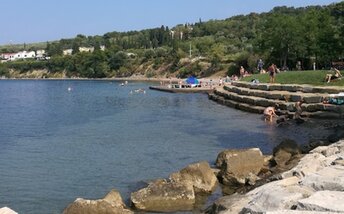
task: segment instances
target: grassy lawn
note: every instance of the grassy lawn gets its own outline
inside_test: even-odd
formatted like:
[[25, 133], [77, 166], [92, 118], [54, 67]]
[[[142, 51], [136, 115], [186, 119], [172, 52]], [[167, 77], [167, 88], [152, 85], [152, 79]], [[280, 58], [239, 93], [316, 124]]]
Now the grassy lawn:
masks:
[[[276, 83], [287, 84], [306, 84], [322, 86], [344, 86], [344, 77], [340, 79], [329, 82], [331, 83], [326, 83], [324, 80], [327, 73], [331, 73], [330, 71], [324, 70], [319, 70], [315, 71], [291, 71], [283, 72], [276, 74], [275, 81]], [[243, 78], [243, 81], [250, 81], [253, 79], [257, 79], [262, 83], [268, 83], [269, 81], [269, 75], [267, 74], [254, 74], [254, 75], [247, 77]], [[341, 71], [342, 75], [344, 76], [344, 71]]]

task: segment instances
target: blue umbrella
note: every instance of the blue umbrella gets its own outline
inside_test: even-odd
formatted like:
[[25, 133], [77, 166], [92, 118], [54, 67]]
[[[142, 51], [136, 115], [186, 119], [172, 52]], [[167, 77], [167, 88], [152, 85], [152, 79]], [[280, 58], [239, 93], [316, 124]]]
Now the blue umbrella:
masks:
[[192, 77], [189, 77], [186, 79], [186, 83], [189, 84], [199, 84], [199, 81], [197, 80], [198, 79], [193, 76], [191, 76]]

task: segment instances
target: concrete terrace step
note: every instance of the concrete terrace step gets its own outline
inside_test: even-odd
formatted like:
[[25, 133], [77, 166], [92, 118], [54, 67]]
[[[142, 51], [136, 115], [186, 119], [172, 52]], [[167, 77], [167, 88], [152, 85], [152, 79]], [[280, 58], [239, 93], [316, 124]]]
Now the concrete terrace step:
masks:
[[258, 106], [254, 106], [244, 103], [239, 102], [232, 100], [226, 99], [223, 97], [214, 93], [210, 93], [208, 98], [219, 103], [223, 105], [225, 105], [229, 107], [245, 111], [253, 113], [262, 114], [264, 111], [265, 107]]
[[[264, 111], [265, 107], [252, 105], [250, 104], [239, 102], [233, 100], [227, 99], [221, 95], [217, 94], [219, 93], [214, 92], [209, 94], [209, 99], [210, 99], [220, 104], [225, 105], [229, 107], [253, 113], [262, 114]], [[302, 114], [304, 117], [317, 118], [324, 118], [328, 119], [331, 118], [336, 119], [343, 118], [341, 114], [333, 112], [321, 111], [317, 111], [315, 112], [305, 112]], [[281, 115], [286, 115], [291, 118], [294, 114], [295, 113], [287, 110], [282, 110], [278, 113]]]
[[[296, 111], [295, 106], [295, 102], [286, 101], [286, 100], [273, 99], [269, 99], [261, 97], [246, 95], [236, 94], [238, 93], [228, 91], [222, 88], [218, 88], [213, 92], [216, 94], [222, 96], [227, 99], [234, 100], [234, 101], [246, 103], [252, 105], [264, 107], [272, 106], [276, 106], [277, 103], [279, 109], [293, 112]], [[318, 103], [310, 103], [308, 104], [303, 104], [302, 107], [303, 111], [312, 112], [323, 111], [327, 111], [337, 113], [339, 114], [344, 113], [344, 106], [328, 104]]]
[[236, 81], [231, 83], [233, 84], [232, 85], [243, 88], [255, 89], [259, 90], [270, 91], [282, 91], [297, 92], [297, 91], [305, 93], [316, 93], [333, 94], [337, 94], [341, 92], [344, 92], [344, 87], [325, 87], [317, 86], [305, 85], [285, 84], [274, 84], [262, 83], [254, 84], [250, 82], [246, 82]]
[[292, 102], [296, 102], [302, 100], [306, 103], [318, 103], [323, 102], [324, 98], [328, 98], [330, 95], [326, 93], [307, 93], [301, 92], [279, 91], [270, 91], [254, 89], [251, 89], [243, 87], [239, 87], [231, 85], [226, 85], [225, 84], [224, 89], [230, 92], [233, 92], [242, 95], [246, 95], [251, 96], [260, 97], [268, 99], [283, 100]]
[[231, 100], [242, 103], [246, 103], [252, 106], [259, 106], [263, 108], [264, 109], [269, 106], [274, 106], [278, 104], [281, 110], [285, 110], [294, 111], [294, 103], [284, 102], [286, 101], [275, 100], [258, 97], [245, 95], [241, 95], [236, 93], [227, 91], [222, 88], [217, 88], [214, 92], [215, 94], [225, 98], [225, 99], [230, 100]]

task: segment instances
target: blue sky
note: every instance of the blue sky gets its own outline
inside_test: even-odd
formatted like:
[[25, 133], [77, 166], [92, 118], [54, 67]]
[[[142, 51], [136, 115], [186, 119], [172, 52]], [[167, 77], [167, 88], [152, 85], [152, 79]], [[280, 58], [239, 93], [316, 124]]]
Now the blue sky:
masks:
[[74, 38], [77, 34], [92, 35], [102, 35], [107, 32], [137, 30], [158, 27], [162, 25], [172, 27], [178, 24], [191, 23], [197, 22], [200, 18], [204, 21], [212, 19], [223, 19], [228, 18], [234, 15], [245, 14], [252, 12], [267, 12], [276, 6], [291, 6], [298, 7], [312, 5], [325, 5], [336, 2], [340, 2], [340, 0], [261, 0], [257, 1], [249, 0], [96, 0], [35, 0], [31, 1], [27, 0], [3, 0], [1, 4], [0, 44], [13, 44], [50, 41], [65, 38]]

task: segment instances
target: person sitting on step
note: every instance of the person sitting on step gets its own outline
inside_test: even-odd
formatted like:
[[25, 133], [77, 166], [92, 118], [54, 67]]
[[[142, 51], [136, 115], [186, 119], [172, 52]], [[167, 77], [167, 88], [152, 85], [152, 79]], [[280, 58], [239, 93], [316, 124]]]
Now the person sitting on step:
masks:
[[325, 80], [327, 83], [331, 82], [331, 81], [339, 78], [343, 76], [342, 75], [341, 72], [337, 69], [336, 68], [332, 68], [333, 71], [334, 69], [335, 73], [333, 74], [326, 74]]

